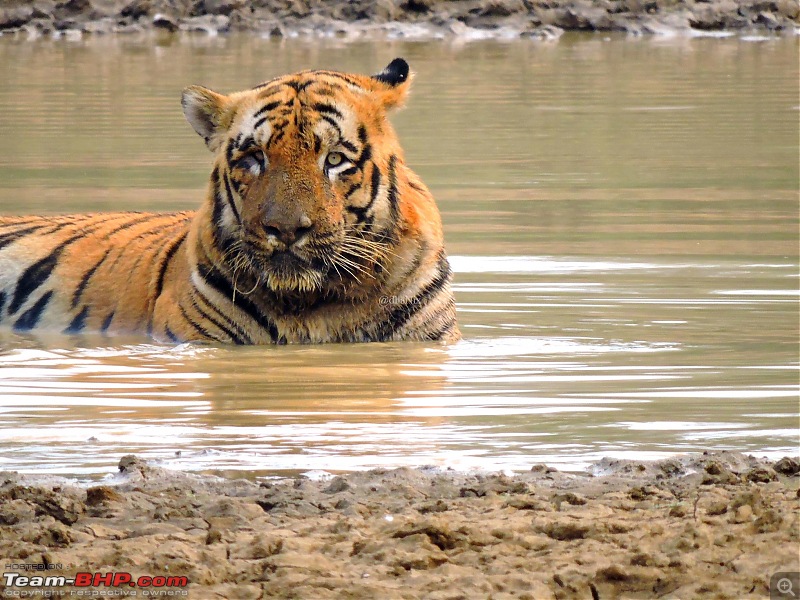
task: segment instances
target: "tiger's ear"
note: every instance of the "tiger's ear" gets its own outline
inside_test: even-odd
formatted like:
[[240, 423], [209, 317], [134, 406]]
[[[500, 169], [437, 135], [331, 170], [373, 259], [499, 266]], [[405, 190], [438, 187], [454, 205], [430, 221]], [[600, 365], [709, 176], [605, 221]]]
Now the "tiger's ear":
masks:
[[215, 151], [220, 147], [220, 134], [227, 129], [227, 124], [223, 122], [228, 97], [198, 85], [193, 85], [184, 89], [182, 96], [182, 104], [184, 115], [191, 126], [205, 141], [210, 150]]
[[400, 107], [403, 105], [407, 97], [413, 75], [410, 71], [408, 63], [403, 58], [394, 58], [382, 71], [371, 78], [375, 83], [374, 87], [384, 107], [388, 109]]

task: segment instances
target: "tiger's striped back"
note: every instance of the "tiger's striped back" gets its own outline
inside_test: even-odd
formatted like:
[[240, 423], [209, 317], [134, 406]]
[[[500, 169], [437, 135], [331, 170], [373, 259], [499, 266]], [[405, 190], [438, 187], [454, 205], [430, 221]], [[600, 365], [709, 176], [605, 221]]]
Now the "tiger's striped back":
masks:
[[161, 214], [126, 213], [39, 217], [0, 217], [0, 324], [24, 331], [42, 327], [69, 332], [145, 333], [164, 341], [209, 340], [242, 344], [343, 342], [403, 340], [454, 340], [459, 337], [439, 214], [430, 192], [405, 163], [403, 153], [385, 112], [404, 103], [411, 77], [406, 62], [399, 58], [374, 77], [326, 71], [305, 71], [271, 80], [253, 89], [226, 96], [196, 85], [186, 89], [182, 100], [187, 119], [215, 156], [206, 199], [197, 212]]
[[71, 333], [87, 330], [114, 333], [152, 332], [153, 306], [164, 284], [166, 269], [188, 234], [192, 213], [117, 213], [41, 217], [0, 217], [0, 322], [22, 332], [41, 327]]

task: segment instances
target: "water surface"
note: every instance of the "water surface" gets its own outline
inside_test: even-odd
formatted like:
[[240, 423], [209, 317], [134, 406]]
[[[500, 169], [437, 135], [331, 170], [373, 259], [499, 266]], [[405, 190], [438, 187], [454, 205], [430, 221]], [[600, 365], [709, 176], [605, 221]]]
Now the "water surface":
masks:
[[526, 469], [538, 462], [576, 469], [603, 455], [644, 458], [715, 448], [774, 456], [798, 452], [798, 39], [637, 38], [566, 35], [558, 42], [380, 43], [192, 37], [156, 41], [120, 36], [75, 42], [0, 38], [0, 136], [0, 213], [192, 209], [201, 201], [211, 157], [180, 114], [180, 89], [191, 82], [230, 92], [290, 71], [313, 66], [374, 73], [395, 56], [405, 56], [417, 74], [410, 105], [394, 118], [410, 163], [433, 190], [442, 209], [464, 341], [449, 347], [415, 343], [261, 348], [162, 346], [140, 339], [0, 333], [0, 468], [95, 478], [114, 470], [121, 455], [134, 452], [174, 468], [249, 476], [321, 469], [330, 471], [404, 465]]

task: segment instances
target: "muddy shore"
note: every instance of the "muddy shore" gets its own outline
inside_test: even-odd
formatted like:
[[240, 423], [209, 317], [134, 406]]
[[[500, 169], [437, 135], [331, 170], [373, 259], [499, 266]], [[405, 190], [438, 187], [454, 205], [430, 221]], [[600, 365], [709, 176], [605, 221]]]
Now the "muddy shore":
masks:
[[[186, 577], [188, 586], [149, 591], [192, 598], [405, 599], [448, 600], [480, 598], [534, 600], [578, 598], [768, 598], [773, 573], [800, 570], [799, 460], [796, 456], [772, 463], [735, 453], [709, 453], [648, 463], [604, 459], [588, 473], [570, 475], [539, 465], [522, 474], [475, 474], [429, 469], [376, 470], [319, 479], [299, 478], [263, 483], [182, 474], [150, 466], [134, 456], [123, 457], [117, 477], [100, 485], [79, 487], [62, 480], [42, 480], [8, 472], [0, 473], [0, 559], [6, 570], [30, 577], [114, 572], [142, 576]], [[32, 589], [10, 585], [7, 575], [0, 585], [3, 598]], [[141, 596], [148, 590], [140, 587], [105, 588], [90, 588]], [[46, 563], [51, 570], [31, 571]]]
[[798, 0], [334, 0], [0, 0], [0, 35], [20, 35], [29, 38], [44, 36], [75, 38], [84, 35], [135, 33], [158, 31], [162, 33], [199, 32], [214, 35], [242, 31], [273, 37], [309, 36], [354, 38], [383, 37], [412, 39], [453, 38], [471, 39], [523, 37], [553, 39], [565, 31], [619, 31], [635, 34], [692, 35], [719, 32], [768, 32], [796, 34], [800, 10]]

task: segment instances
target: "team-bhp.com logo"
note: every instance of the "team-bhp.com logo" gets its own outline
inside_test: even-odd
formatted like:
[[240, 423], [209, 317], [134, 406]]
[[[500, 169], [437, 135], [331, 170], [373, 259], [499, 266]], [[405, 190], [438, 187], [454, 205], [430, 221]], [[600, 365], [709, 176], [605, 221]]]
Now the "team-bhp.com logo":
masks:
[[3, 592], [3, 597], [29, 597], [94, 596], [145, 596], [156, 597], [189, 595], [185, 589], [190, 582], [186, 576], [149, 576], [145, 575], [134, 578], [132, 574], [127, 572], [92, 573], [88, 572], [79, 572], [72, 577], [49, 575], [26, 575], [8, 572], [3, 574], [4, 583], [6, 588]]

